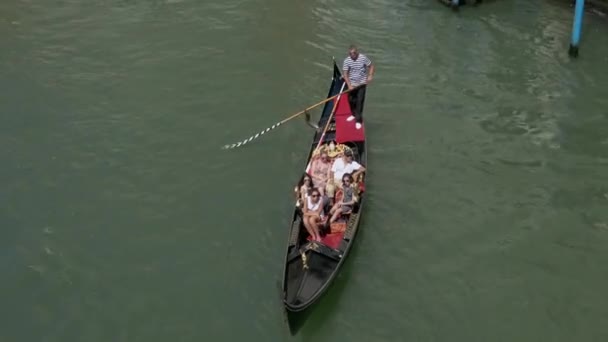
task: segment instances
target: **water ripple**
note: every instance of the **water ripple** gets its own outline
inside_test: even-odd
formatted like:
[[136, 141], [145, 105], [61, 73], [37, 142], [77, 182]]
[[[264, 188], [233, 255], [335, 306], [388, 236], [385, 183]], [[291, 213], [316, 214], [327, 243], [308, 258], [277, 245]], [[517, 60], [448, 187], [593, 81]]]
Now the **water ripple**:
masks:
[[[360, 235], [343, 271], [297, 339], [332, 340], [491, 340], [503, 335], [512, 340], [591, 340], [605, 332], [597, 318], [607, 314], [600, 302], [608, 278], [600, 260], [606, 259], [608, 178], [606, 49], [608, 32], [594, 17], [586, 16], [581, 58], [572, 61], [567, 55], [572, 10], [560, 2], [490, 2], [453, 13], [435, 1], [339, 0], [294, 3], [239, 0], [219, 1], [110, 1], [86, 4], [71, 0], [54, 4], [26, 1], [0, 3], [0, 27], [6, 47], [0, 54], [0, 99], [3, 209], [0, 216], [3, 268], [10, 275], [1, 290], [9, 297], [6, 336], [21, 340], [63, 340], [166, 340], [178, 336], [185, 340], [286, 340], [277, 288], [293, 202], [292, 186], [303, 165], [311, 130], [294, 121], [246, 148], [221, 152], [218, 146], [246, 137], [324, 97], [330, 78], [332, 55], [340, 64], [353, 42], [377, 64], [376, 78], [368, 90], [364, 116], [369, 130], [369, 183]], [[19, 329], [26, 320], [34, 329]]]

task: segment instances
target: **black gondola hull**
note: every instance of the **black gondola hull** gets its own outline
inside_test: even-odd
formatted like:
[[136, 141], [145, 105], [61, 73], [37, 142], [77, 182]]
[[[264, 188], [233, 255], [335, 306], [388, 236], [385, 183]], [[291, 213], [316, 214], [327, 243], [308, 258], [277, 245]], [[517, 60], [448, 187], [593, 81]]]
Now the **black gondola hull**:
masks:
[[[300, 317], [303, 311], [310, 308], [327, 290], [337, 275], [345, 260], [352, 246], [358, 229], [365, 197], [361, 196], [347, 220], [345, 230], [338, 246], [331, 247], [319, 242], [305, 240], [306, 230], [302, 228], [301, 219], [297, 207], [293, 215], [284, 264], [283, 279], [281, 289], [282, 300], [288, 317], [293, 317], [297, 312]], [[326, 103], [318, 122], [321, 132], [317, 131], [314, 136], [307, 160], [309, 162], [316, 147], [321, 143], [332, 141], [336, 139], [335, 127], [327, 131], [324, 136], [322, 131], [329, 119], [331, 127], [334, 122], [332, 117], [333, 101]], [[355, 154], [355, 160], [368, 170], [366, 138], [355, 141], [344, 142]], [[344, 83], [340, 71], [334, 61], [332, 80], [327, 97], [338, 94], [342, 88]]]

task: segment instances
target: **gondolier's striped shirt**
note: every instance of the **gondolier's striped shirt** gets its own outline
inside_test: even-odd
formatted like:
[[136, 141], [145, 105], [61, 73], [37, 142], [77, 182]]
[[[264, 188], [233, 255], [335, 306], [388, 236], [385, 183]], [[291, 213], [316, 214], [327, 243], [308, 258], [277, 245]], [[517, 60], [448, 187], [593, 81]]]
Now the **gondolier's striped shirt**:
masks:
[[369, 66], [373, 63], [371, 61], [368, 57], [361, 53], [360, 52], [357, 60], [353, 60], [350, 56], [346, 57], [343, 64], [343, 69], [345, 74], [347, 73], [352, 86], [354, 87], [364, 83], [366, 83], [367, 79]]

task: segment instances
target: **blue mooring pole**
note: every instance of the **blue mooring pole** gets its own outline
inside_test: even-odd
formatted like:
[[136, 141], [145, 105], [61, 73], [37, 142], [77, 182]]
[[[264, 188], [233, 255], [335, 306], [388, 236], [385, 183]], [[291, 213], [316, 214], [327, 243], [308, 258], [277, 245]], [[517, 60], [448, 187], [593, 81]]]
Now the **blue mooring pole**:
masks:
[[572, 38], [569, 50], [569, 55], [574, 57], [578, 57], [578, 49], [579, 45], [582, 26], [582, 22], [584, 10], [584, 6], [585, 0], [576, 0], [575, 8], [575, 12], [573, 25], [572, 32]]
[[459, 4], [459, 0], [451, 0], [451, 5], [452, 9], [456, 10], [457, 8], [458, 10]]

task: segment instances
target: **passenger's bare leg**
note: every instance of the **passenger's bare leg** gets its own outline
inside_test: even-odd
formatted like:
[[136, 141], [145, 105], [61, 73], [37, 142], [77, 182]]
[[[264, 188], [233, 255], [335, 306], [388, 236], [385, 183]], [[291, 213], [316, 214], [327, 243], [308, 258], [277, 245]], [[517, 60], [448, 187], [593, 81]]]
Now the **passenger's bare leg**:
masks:
[[340, 205], [337, 203], [335, 204], [334, 204], [330, 210], [330, 214], [332, 214], [338, 209]]
[[309, 218], [309, 222], [311, 229], [314, 233], [315, 234], [313, 238], [317, 241], [321, 241], [319, 233], [319, 229], [317, 221], [317, 217], [313, 216]]
[[310, 218], [309, 216], [305, 216], [303, 220], [304, 225], [307, 231], [313, 240], [314, 238], [315, 240], [315, 236], [314, 231], [310, 224], [309, 220]]
[[330, 220], [330, 223], [332, 223], [336, 221], [339, 216], [342, 212], [342, 208], [341, 207], [337, 207]]

